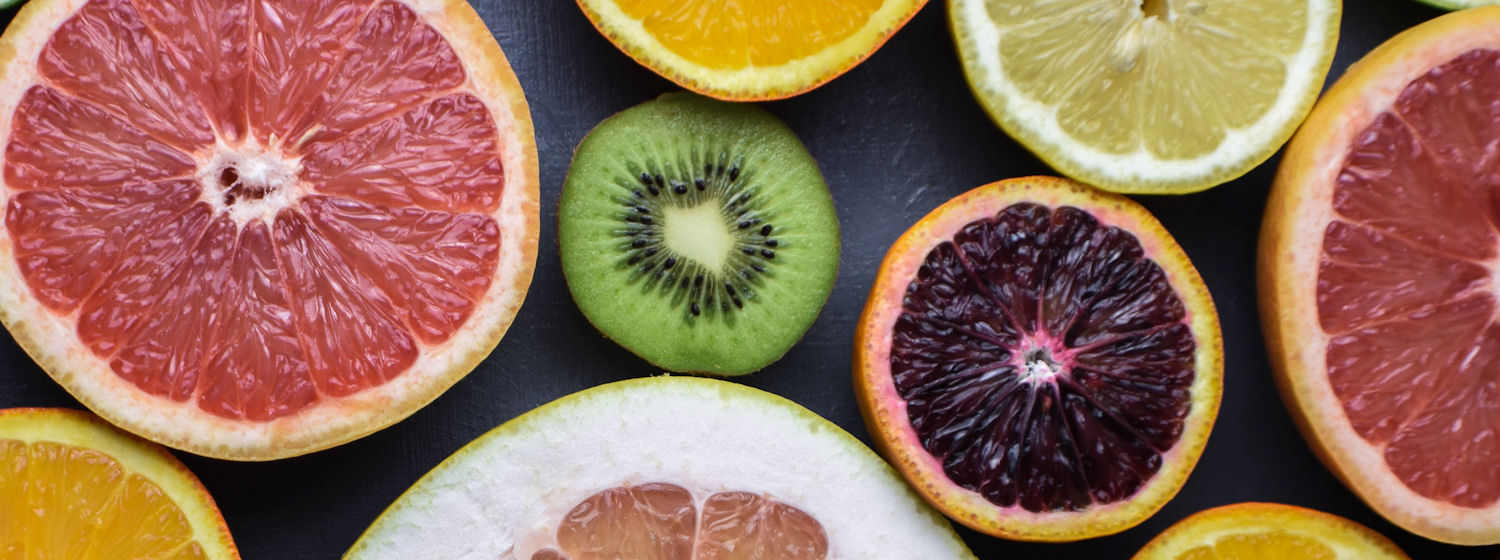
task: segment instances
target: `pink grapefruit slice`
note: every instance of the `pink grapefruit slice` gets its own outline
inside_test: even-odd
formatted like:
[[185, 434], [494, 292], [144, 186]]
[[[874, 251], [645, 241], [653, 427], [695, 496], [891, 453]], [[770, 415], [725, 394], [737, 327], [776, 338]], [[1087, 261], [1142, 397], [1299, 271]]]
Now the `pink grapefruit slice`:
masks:
[[498, 343], [524, 298], [534, 265], [538, 222], [536, 153], [525, 99], [498, 45], [469, 5], [461, 0], [87, 0], [37, 0], [25, 6], [0, 40], [0, 145], [4, 146], [0, 187], [0, 318], [22, 347], [64, 387], [106, 419], [151, 440], [203, 455], [248, 461], [293, 456], [349, 441], [406, 417], [460, 379]]
[[1310, 444], [1329, 468], [1374, 509], [1403, 528], [1432, 539], [1461, 544], [1500, 543], [1500, 307], [1500, 179], [1495, 160], [1500, 133], [1500, 8], [1481, 8], [1443, 16], [1396, 36], [1355, 64], [1329, 91], [1289, 146], [1277, 176], [1265, 217], [1260, 254], [1261, 312], [1282, 397]]

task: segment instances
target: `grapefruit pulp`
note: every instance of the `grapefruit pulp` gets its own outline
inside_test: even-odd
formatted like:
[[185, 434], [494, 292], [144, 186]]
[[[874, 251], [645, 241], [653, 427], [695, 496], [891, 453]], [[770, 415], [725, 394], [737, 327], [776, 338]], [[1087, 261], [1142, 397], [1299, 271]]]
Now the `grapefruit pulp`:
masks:
[[1060, 178], [1031, 177], [1003, 181], [975, 189], [937, 208], [899, 238], [883, 262], [856, 331], [854, 370], [856, 396], [877, 446], [929, 502], [959, 522], [991, 535], [1027, 540], [1064, 541], [1117, 533], [1149, 517], [1178, 491], [1200, 456], [1218, 410], [1222, 384], [1221, 334], [1212, 300], [1193, 266], [1165, 229], [1143, 208], [1128, 199]]
[[463, 0], [256, 0], [250, 3], [213, 0], [37, 0], [25, 6], [0, 40], [0, 145], [4, 146], [0, 199], [0, 318], [25, 350], [64, 387], [109, 421], [155, 441], [203, 455], [234, 459], [269, 459], [306, 453], [362, 436], [409, 415], [462, 377], [495, 346], [521, 304], [534, 266], [538, 218], [536, 157], [525, 99], [494, 38]]
[[1275, 181], [1262, 229], [1259, 275], [1260, 303], [1270, 354], [1282, 396], [1309, 443], [1327, 466], [1375, 510], [1401, 527], [1428, 538], [1460, 544], [1500, 543], [1500, 363], [1500, 174], [1496, 174], [1495, 148], [1500, 132], [1500, 7], [1460, 11], [1426, 22], [1391, 39], [1358, 61], [1330, 90], [1289, 145]]

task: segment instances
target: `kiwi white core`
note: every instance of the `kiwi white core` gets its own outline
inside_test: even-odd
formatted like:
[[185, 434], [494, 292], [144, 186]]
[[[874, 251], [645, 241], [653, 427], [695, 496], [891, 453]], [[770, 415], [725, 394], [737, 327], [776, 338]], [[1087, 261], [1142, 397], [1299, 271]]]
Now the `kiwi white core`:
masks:
[[694, 260], [709, 270], [723, 271], [727, 257], [736, 245], [722, 212], [714, 204], [704, 203], [689, 207], [667, 207], [662, 209], [662, 226], [664, 242], [669, 251]]

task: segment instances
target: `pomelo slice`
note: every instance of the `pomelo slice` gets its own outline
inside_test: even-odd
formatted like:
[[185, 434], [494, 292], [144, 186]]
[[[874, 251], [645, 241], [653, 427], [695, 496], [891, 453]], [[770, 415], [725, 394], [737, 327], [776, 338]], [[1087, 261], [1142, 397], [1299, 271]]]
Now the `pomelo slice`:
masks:
[[1205, 510], [1182, 520], [1155, 538], [1134, 556], [1132, 560], [1209, 560], [1216, 559], [1261, 560], [1302, 559], [1311, 560], [1409, 560], [1407, 556], [1388, 539], [1364, 526], [1339, 516], [1295, 506], [1267, 503], [1240, 503]]
[[737, 101], [771, 100], [795, 96], [832, 81], [870, 56], [924, 6], [927, 0], [754, 0], [576, 0], [587, 17], [602, 34], [636, 61], [687, 89], [716, 98]]
[[8, 559], [61, 558], [76, 560], [134, 558], [238, 560], [239, 556], [229, 532], [212, 498], [192, 473], [165, 449], [119, 430], [85, 412], [66, 409], [0, 409], [0, 556]]
[[463, 376], [495, 346], [516, 312], [532, 277], [538, 224], [536, 157], [526, 103], [500, 49], [472, 9], [463, 0], [258, 0], [248, 3], [213, 0], [37, 0], [26, 5], [0, 39], [0, 145], [4, 146], [0, 192], [0, 318], [22, 347], [63, 386], [106, 419], [149, 439], [204, 455], [234, 459], [272, 459], [326, 448], [369, 433], [411, 414]]
[[1203, 190], [1239, 177], [1270, 157], [1291, 136], [1319, 93], [1336, 48], [1342, 1], [1336, 0], [949, 0], [949, 17], [968, 83], [983, 107], [1008, 134], [1064, 175], [1111, 191], [1153, 194], [1177, 194]]
[[1166, 230], [1143, 208], [1129, 200], [1059, 178], [1033, 177], [1003, 181], [975, 189], [939, 207], [906, 232], [887, 253], [859, 322], [855, 340], [854, 374], [857, 399], [877, 446], [928, 501], [958, 522], [992, 535], [1025, 540], [1068, 541], [1115, 533], [1140, 523], [1175, 495], [1198, 460], [1217, 414], [1222, 386], [1222, 345], [1215, 307], [1194, 267]]
[[1286, 151], [1267, 207], [1260, 248], [1260, 307], [1270, 353], [1282, 395], [1308, 442], [1331, 470], [1378, 512], [1407, 530], [1435, 540], [1463, 544], [1500, 543], [1500, 442], [1494, 435], [1500, 423], [1500, 330], [1496, 279], [1500, 258], [1500, 174], [1496, 173], [1494, 148], [1500, 136], [1500, 8], [1490, 6], [1443, 16], [1394, 37], [1353, 65], [1320, 102]]
[[642, 560], [905, 558], [937, 559], [974, 558], [945, 521], [924, 504], [881, 459], [842, 429], [786, 399], [726, 381], [685, 377], [657, 377], [611, 383], [564, 397], [506, 423], [469, 444], [427, 474], [380, 516], [345, 556], [350, 559], [392, 559], [579, 560], [603, 558]]

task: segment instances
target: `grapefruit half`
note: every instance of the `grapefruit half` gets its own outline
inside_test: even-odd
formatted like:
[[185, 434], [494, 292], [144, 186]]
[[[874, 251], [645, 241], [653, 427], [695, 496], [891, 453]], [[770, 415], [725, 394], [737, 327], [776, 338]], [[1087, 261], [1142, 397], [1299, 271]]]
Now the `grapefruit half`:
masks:
[[109, 421], [155, 441], [199, 454], [230, 459], [273, 459], [329, 447], [372, 432], [412, 413], [462, 377], [494, 347], [514, 317], [530, 282], [537, 242], [537, 171], [531, 124], [522, 91], [492, 35], [463, 0], [257, 0], [249, 3], [214, 0], [37, 0], [26, 5], [0, 39], [0, 209], [0, 318], [21, 346], [66, 389]]
[[1282, 396], [1305, 437], [1324, 463], [1375, 510], [1406, 530], [1440, 541], [1468, 544], [1500, 543], [1500, 322], [1500, 232], [1500, 181], [1494, 148], [1500, 137], [1500, 7], [1457, 12], [1426, 22], [1391, 39], [1358, 61], [1328, 92], [1286, 150], [1266, 211], [1260, 248], [1260, 303], [1270, 354]]
[[1222, 346], [1217, 316], [1209, 293], [1182, 249], [1146, 210], [1128, 199], [1060, 178], [1030, 177], [989, 184], [953, 199], [923, 218], [893, 245], [882, 264], [855, 333], [854, 377], [857, 399], [877, 446], [930, 503], [957, 521], [991, 535], [1027, 540], [1068, 541], [1116, 533], [1140, 523], [1176, 494], [1200, 456], [1217, 413], [1222, 389]]
[[425, 558], [503, 560], [717, 560], [750, 559], [804, 560], [882, 558], [941, 560], [974, 558], [946, 521], [919, 499], [877, 455], [835, 424], [782, 397], [726, 381], [687, 377], [657, 377], [610, 383], [564, 397], [507, 422], [465, 446], [418, 481], [372, 524], [346, 555], [349, 560]]

